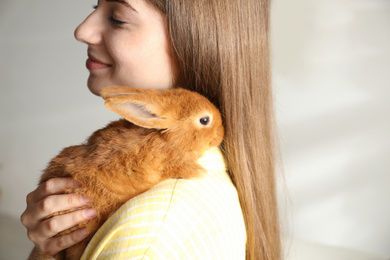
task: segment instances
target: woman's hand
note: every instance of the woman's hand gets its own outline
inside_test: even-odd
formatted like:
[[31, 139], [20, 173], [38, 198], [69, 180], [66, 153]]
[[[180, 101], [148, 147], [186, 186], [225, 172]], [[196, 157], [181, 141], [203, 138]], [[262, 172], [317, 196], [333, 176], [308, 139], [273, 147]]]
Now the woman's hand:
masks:
[[65, 235], [54, 237], [57, 233], [72, 227], [86, 220], [96, 218], [96, 210], [89, 208], [75, 211], [63, 215], [59, 215], [48, 218], [47, 217], [56, 212], [78, 208], [86, 205], [91, 201], [77, 194], [64, 194], [64, 190], [71, 188], [76, 188], [80, 185], [70, 178], [53, 178], [42, 184], [34, 191], [27, 195], [27, 208], [21, 216], [21, 221], [28, 231], [28, 237], [35, 245], [34, 251], [54, 255], [63, 250], [72, 246], [81, 241], [88, 236], [88, 232], [84, 229], [80, 229]]

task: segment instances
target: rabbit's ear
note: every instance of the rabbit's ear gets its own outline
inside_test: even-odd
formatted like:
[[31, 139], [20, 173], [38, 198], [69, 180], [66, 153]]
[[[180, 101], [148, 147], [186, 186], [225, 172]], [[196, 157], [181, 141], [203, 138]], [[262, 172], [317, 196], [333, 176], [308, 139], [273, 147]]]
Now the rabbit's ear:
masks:
[[112, 87], [107, 87], [102, 89], [101, 94], [102, 98], [106, 100], [107, 99], [111, 97], [117, 97], [122, 95], [139, 93], [143, 93], [148, 90], [134, 88], [130, 87], [120, 86], [116, 86]]
[[120, 115], [129, 121], [139, 126], [146, 128], [150, 128], [163, 129], [167, 128], [166, 119], [160, 117], [153, 112], [154, 109], [149, 105], [141, 101], [119, 100], [116, 98], [110, 98], [106, 100], [105, 104], [107, 108]]
[[140, 90], [132, 88], [124, 87], [111, 87], [109, 88], [105, 88], [101, 95], [106, 100], [105, 104], [107, 108], [120, 115], [129, 121], [137, 125], [145, 128], [166, 129], [167, 127], [167, 120], [159, 115], [160, 108], [158, 104], [152, 103], [148, 97], [148, 95], [151, 95], [150, 91], [146, 90]]

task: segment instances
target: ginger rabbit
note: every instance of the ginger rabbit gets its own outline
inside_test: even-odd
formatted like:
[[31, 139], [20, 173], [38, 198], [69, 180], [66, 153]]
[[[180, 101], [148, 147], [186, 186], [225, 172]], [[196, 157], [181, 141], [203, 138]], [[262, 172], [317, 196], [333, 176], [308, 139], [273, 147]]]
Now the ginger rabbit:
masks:
[[[65, 234], [85, 226], [91, 234], [88, 238], [76, 245], [59, 253], [54, 259], [80, 259], [87, 244], [97, 230], [107, 219], [114, 212], [124, 203], [135, 196], [146, 191], [162, 181], [173, 178], [182, 178], [186, 179], [201, 176], [204, 169], [196, 162], [207, 149], [218, 145], [223, 141], [224, 130], [220, 113], [216, 107], [204, 97], [197, 93], [182, 89], [175, 89], [162, 91], [156, 90], [144, 90], [127, 87], [111, 87], [103, 89], [101, 94], [105, 101], [106, 107], [125, 118], [111, 123], [104, 128], [94, 132], [84, 144], [69, 147], [62, 150], [59, 155], [52, 159], [41, 178], [40, 184], [54, 177], [71, 177], [82, 184], [79, 189], [66, 191], [79, 193], [92, 200], [92, 207], [98, 211], [97, 218], [62, 232], [58, 235]], [[36, 259], [53, 259], [49, 256], [41, 255]]]

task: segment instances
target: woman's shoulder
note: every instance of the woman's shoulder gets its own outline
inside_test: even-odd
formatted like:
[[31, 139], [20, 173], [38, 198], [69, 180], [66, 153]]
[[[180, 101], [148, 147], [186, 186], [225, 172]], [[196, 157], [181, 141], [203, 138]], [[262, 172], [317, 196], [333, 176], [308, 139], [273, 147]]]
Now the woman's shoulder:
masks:
[[[99, 247], [100, 254], [104, 252], [112, 252], [112, 247], [128, 248], [122, 252], [132, 256], [146, 254], [153, 259], [159, 259], [158, 255], [174, 254], [177, 259], [186, 259], [196, 255], [200, 257], [222, 255], [229, 251], [226, 246], [230, 244], [237, 256], [245, 252], [245, 226], [236, 190], [227, 174], [222, 155], [219, 150], [211, 149], [198, 162], [205, 168], [207, 173], [201, 177], [187, 180], [181, 179], [173, 179], [162, 182], [146, 192], [128, 201], [106, 222], [91, 241], [90, 247]], [[114, 246], [112, 240], [121, 242]]]
[[[242, 220], [242, 215], [239, 201], [236, 189], [228, 176], [223, 156], [218, 148], [213, 148], [206, 152], [199, 162], [206, 170], [205, 174], [198, 178], [188, 179], [172, 179], [162, 182], [146, 192], [130, 200], [119, 209], [115, 214], [118, 217], [114, 221], [123, 220], [130, 224], [128, 216], [133, 220], [144, 222], [150, 212], [154, 221], [158, 218], [165, 221], [169, 218], [176, 218], [177, 222], [183, 221], [180, 217], [186, 218], [194, 222], [204, 221], [209, 219], [210, 225], [218, 219], [217, 223], [225, 223], [221, 219], [238, 222]], [[137, 220], [137, 216], [141, 216], [140, 220]]]

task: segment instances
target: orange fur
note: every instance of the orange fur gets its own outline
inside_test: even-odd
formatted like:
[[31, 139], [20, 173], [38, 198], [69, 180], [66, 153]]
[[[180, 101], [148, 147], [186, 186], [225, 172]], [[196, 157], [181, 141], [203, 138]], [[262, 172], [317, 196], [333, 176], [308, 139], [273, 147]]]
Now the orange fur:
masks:
[[[189, 178], [201, 176], [203, 169], [197, 162], [201, 155], [210, 147], [217, 146], [222, 142], [224, 132], [221, 116], [217, 108], [205, 98], [197, 93], [182, 89], [176, 89], [163, 91], [153, 90], [144, 90], [126, 87], [112, 87], [103, 89], [102, 96], [106, 101], [107, 107], [125, 118], [111, 123], [106, 127], [95, 132], [91, 135], [85, 144], [68, 147], [63, 150], [59, 155], [52, 159], [41, 178], [40, 184], [54, 177], [71, 177], [82, 184], [80, 189], [66, 191], [82, 194], [92, 200], [92, 207], [98, 211], [97, 218], [60, 233], [59, 236], [85, 226], [91, 234], [86, 240], [58, 254], [57, 259], [79, 259], [91, 237], [111, 214], [117, 210], [120, 206], [131, 198], [146, 191], [158, 183], [171, 178]], [[207, 126], [200, 123], [200, 118], [210, 117], [211, 121]], [[44, 255], [39, 259], [52, 259]], [[68, 212], [59, 212], [63, 214]]]

